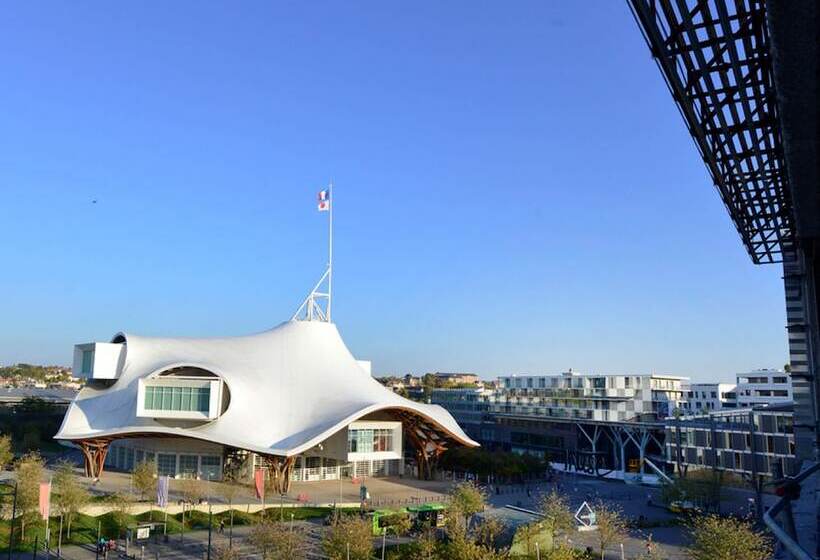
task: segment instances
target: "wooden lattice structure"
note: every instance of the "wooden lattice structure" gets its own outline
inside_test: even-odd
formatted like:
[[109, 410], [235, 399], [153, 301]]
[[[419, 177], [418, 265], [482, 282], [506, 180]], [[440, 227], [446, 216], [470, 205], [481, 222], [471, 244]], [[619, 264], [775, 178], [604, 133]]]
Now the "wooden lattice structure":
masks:
[[110, 443], [115, 438], [95, 438], [76, 442], [83, 454], [84, 458], [84, 468], [86, 476], [93, 479], [98, 479], [101, 475], [104, 469], [105, 460], [109, 449]]
[[444, 431], [422, 417], [404, 410], [397, 410], [392, 413], [403, 423], [404, 433], [414, 447], [419, 479], [431, 480], [435, 472], [439, 458], [447, 449], [450, 442]]

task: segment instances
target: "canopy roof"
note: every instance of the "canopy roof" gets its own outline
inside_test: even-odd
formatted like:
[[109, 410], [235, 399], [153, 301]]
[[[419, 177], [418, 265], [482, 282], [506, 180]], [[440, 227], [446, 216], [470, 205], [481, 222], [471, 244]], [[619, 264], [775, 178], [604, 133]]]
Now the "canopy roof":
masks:
[[[401, 397], [383, 386], [363, 369], [347, 349], [334, 324], [314, 321], [291, 321], [256, 335], [226, 338], [151, 338], [126, 334], [115, 337], [114, 341], [125, 340], [126, 352], [121, 373], [114, 384], [105, 388], [85, 387], [69, 407], [56, 439], [73, 441], [111, 437], [148, 436], [184, 436], [271, 455], [292, 456], [308, 450], [354, 421], [374, 412], [390, 410], [414, 414], [446, 438], [467, 446], [479, 445], [466, 435], [447, 411], [438, 405], [421, 404]], [[192, 427], [179, 427], [151, 418], [137, 417], [138, 380], [158, 376], [171, 368], [192, 367], [204, 369], [222, 378], [230, 393], [230, 404], [218, 419]]]

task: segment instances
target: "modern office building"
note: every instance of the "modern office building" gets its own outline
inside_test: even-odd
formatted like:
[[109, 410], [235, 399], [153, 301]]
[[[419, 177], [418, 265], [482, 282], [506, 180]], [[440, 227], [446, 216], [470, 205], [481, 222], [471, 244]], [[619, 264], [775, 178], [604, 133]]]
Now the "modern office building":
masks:
[[760, 406], [743, 409], [713, 412], [706, 415], [667, 419], [665, 445], [668, 462], [675, 465], [679, 471], [708, 468], [731, 472], [754, 479], [760, 476], [771, 478], [795, 474], [798, 466], [795, 457], [795, 445], [793, 423], [793, 404]]
[[276, 488], [287, 489], [290, 480], [319, 480], [358, 475], [373, 476], [405, 473], [405, 448], [414, 450], [410, 463], [418, 476], [429, 477], [441, 452], [453, 445], [476, 446], [444, 408], [410, 401], [384, 387], [370, 375], [369, 364], [355, 360], [331, 322], [290, 320], [269, 331], [250, 336], [208, 339], [178, 338], [151, 338], [119, 333], [111, 341], [76, 345], [75, 350], [75, 372], [87, 378], [87, 385], [70, 405], [56, 439], [78, 445], [85, 455], [87, 475], [97, 478], [106, 464], [127, 471], [140, 461], [156, 462], [158, 473], [181, 477], [220, 479], [226, 471], [249, 477], [255, 467], [267, 466]]

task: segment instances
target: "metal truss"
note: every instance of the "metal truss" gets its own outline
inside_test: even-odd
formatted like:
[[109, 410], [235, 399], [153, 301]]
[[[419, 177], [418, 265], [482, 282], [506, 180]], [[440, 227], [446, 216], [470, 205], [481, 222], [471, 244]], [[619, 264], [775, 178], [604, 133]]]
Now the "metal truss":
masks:
[[792, 210], [777, 111], [766, 20], [765, 0], [627, 0], [723, 201], [753, 261], [758, 264], [782, 261], [782, 242], [793, 239]]
[[331, 289], [330, 285], [332, 270], [329, 264], [327, 269], [292, 317], [291, 321], [315, 321], [330, 322], [331, 318]]

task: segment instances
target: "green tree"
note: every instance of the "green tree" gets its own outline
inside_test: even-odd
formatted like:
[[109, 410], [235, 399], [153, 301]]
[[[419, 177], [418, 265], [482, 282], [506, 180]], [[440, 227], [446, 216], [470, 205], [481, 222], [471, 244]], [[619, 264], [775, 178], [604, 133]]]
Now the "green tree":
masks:
[[386, 515], [381, 518], [383, 525], [387, 527], [389, 533], [398, 536], [404, 535], [411, 530], [412, 522], [409, 515], [405, 513], [396, 513], [394, 514]]
[[524, 550], [525, 555], [529, 557], [536, 554], [536, 544], [538, 535], [541, 531], [541, 525], [537, 522], [532, 522], [527, 524], [522, 525], [517, 529], [516, 534], [517, 538], [519, 538]]
[[71, 537], [71, 528], [73, 520], [82, 507], [84, 507], [90, 500], [90, 496], [85, 486], [81, 484], [77, 476], [71, 463], [63, 461], [57, 465], [53, 478], [54, 501], [60, 515], [64, 517], [66, 523], [68, 539]]
[[432, 532], [427, 531], [412, 543], [406, 556], [408, 560], [439, 560], [441, 557], [439, 553], [439, 546]]
[[368, 560], [371, 556], [373, 545], [372, 525], [368, 520], [352, 516], [343, 516], [336, 525], [328, 531], [322, 543], [322, 548], [325, 554], [333, 560], [347, 560], [348, 546], [350, 560]]
[[690, 527], [692, 542], [687, 552], [692, 560], [766, 560], [770, 558], [773, 552], [771, 543], [765, 535], [755, 530], [749, 522], [732, 518], [724, 518], [714, 515], [706, 515], [693, 518]]
[[251, 545], [258, 549], [265, 560], [277, 560], [281, 559], [294, 560], [304, 559], [306, 554], [305, 537], [301, 529], [297, 528], [292, 529], [285, 523], [266, 520], [255, 525], [251, 530], [248, 541]]
[[699, 507], [717, 510], [721, 500], [722, 488], [726, 482], [723, 472], [703, 469], [690, 471], [685, 477], [679, 477], [672, 483], [664, 484], [661, 490], [661, 499], [664, 503], [669, 504], [675, 501], [688, 501]]
[[616, 543], [625, 539], [628, 535], [628, 530], [626, 521], [619, 509], [604, 502], [599, 500], [592, 507], [596, 517], [597, 530], [595, 532], [598, 542], [601, 555], [601, 560], [604, 560], [606, 548]]
[[564, 544], [560, 544], [541, 557], [545, 560], [580, 560], [584, 554]]
[[506, 553], [498, 552], [491, 548], [480, 545], [466, 538], [462, 535], [450, 540], [446, 545], [442, 557], [448, 560], [500, 560], [506, 557]]
[[139, 495], [142, 502], [156, 494], [157, 485], [156, 472], [156, 465], [152, 462], [144, 461], [136, 464], [132, 472], [132, 480], [133, 486]]
[[549, 533], [552, 538], [553, 542], [558, 535], [571, 531], [575, 525], [574, 516], [567, 500], [564, 496], [554, 490], [539, 497], [537, 508], [543, 517], [541, 523], [542, 527]]
[[17, 462], [15, 471], [18, 484], [17, 497], [17, 508], [20, 514], [21, 539], [25, 540], [25, 528], [27, 523], [35, 522], [38, 516], [40, 484], [43, 478], [44, 470], [44, 462], [37, 452], [32, 452], [25, 455]]
[[119, 538], [128, 525], [131, 520], [130, 512], [133, 504], [131, 496], [124, 493], [117, 493], [108, 497], [108, 502], [111, 508], [110, 514], [113, 522], [117, 530], [117, 537]]
[[0, 438], [0, 470], [4, 470], [13, 460], [12, 444], [11, 435], [2, 435]]
[[486, 496], [483, 490], [472, 482], [468, 481], [457, 484], [451, 488], [449, 493], [450, 497], [450, 506], [449, 511], [451, 519], [459, 516], [463, 517], [465, 531], [469, 526], [470, 521], [475, 514], [483, 511], [486, 506]]
[[474, 533], [474, 539], [476, 543], [487, 548], [491, 548], [498, 551], [501, 547], [501, 539], [507, 527], [502, 520], [496, 517], [485, 517], [476, 527]]

